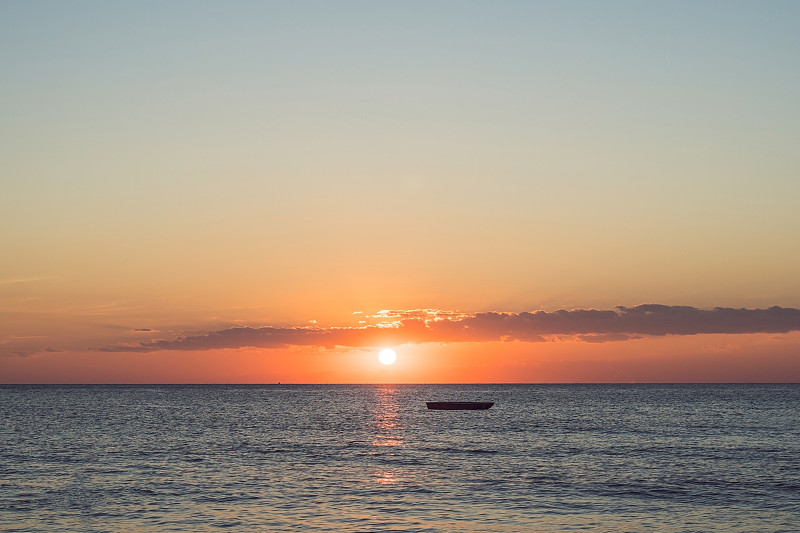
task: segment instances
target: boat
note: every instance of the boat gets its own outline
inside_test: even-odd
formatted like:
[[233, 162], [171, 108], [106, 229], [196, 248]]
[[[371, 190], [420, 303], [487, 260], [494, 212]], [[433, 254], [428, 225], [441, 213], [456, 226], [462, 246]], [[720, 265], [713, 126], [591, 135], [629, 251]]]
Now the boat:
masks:
[[433, 410], [485, 410], [491, 408], [494, 404], [494, 402], [458, 402], [442, 401], [440, 402], [426, 402], [427, 408]]

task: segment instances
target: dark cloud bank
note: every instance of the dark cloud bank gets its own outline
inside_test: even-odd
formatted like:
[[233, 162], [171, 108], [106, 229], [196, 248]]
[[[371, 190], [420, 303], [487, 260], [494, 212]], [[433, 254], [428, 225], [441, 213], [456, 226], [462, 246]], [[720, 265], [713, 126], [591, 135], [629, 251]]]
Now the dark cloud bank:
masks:
[[489, 312], [470, 315], [446, 315], [432, 318], [431, 312], [396, 312], [401, 318], [391, 327], [372, 325], [360, 327], [325, 328], [311, 327], [237, 327], [195, 336], [182, 336], [172, 340], [154, 340], [131, 345], [106, 347], [101, 351], [116, 352], [149, 352], [165, 350], [203, 350], [251, 347], [276, 348], [292, 346], [349, 347], [374, 347], [394, 344], [436, 342], [501, 341], [544, 342], [555, 337], [570, 336], [586, 342], [610, 342], [650, 336], [712, 334], [781, 333], [800, 330], [800, 310], [792, 308], [745, 309], [719, 308], [707, 310], [692, 307], [648, 304], [629, 308], [620, 306], [612, 310], [571, 310], [506, 313]]

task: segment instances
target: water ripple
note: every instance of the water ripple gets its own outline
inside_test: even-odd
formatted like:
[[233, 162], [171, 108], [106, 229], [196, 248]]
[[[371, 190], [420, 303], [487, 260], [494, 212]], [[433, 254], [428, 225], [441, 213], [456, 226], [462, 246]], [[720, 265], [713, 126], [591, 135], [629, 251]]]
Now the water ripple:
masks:
[[[360, 531], [537, 531], [582, 529], [638, 531], [792, 531], [800, 511], [800, 385], [591, 386], [430, 386], [330, 386], [0, 387], [0, 531], [24, 531]], [[437, 398], [485, 399], [496, 403], [488, 412], [430, 413], [423, 400]]]

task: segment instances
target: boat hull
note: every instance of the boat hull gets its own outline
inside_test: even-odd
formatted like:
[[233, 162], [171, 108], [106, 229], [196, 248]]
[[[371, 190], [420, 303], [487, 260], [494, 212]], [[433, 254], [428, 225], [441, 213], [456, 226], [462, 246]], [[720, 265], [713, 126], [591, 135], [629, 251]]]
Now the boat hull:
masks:
[[433, 410], [485, 410], [490, 408], [493, 406], [493, 402], [426, 402], [427, 408]]

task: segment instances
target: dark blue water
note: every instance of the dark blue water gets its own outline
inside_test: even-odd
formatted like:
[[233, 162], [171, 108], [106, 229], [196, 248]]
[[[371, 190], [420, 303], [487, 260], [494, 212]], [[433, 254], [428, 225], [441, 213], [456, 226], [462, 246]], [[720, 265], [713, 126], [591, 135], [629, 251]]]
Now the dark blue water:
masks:
[[[406, 385], [398, 386], [0, 386], [0, 531], [339, 531], [512, 532], [585, 529], [607, 531], [800, 531], [800, 385]], [[427, 411], [424, 400], [495, 400], [489, 411]]]

